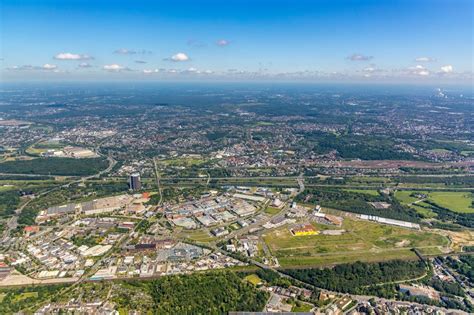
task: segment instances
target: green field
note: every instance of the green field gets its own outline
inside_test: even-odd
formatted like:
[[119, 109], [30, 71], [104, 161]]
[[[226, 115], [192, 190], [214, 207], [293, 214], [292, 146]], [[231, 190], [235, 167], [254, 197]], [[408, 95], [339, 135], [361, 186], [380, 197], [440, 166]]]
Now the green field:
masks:
[[160, 164], [163, 164], [167, 166], [172, 166], [181, 167], [179, 166], [186, 167], [195, 166], [200, 165], [206, 162], [206, 161], [200, 158], [192, 157], [180, 157], [180, 158], [161, 160], [157, 161], [159, 165]]
[[305, 303], [301, 303], [300, 306], [294, 305], [291, 310], [293, 312], [310, 312], [313, 308], [314, 306], [310, 304]]
[[38, 293], [36, 292], [25, 292], [15, 296], [12, 300], [12, 302], [19, 302], [25, 299], [30, 298], [36, 298], [38, 297]]
[[[418, 198], [410, 196], [415, 191], [409, 191], [403, 190], [405, 191], [396, 191], [395, 194], [396, 199], [401, 203], [407, 205], [419, 200]], [[422, 193], [424, 192], [419, 192]]]
[[6, 161], [0, 163], [0, 173], [19, 174], [59, 175], [66, 176], [82, 176], [95, 174], [107, 168], [109, 162], [104, 158], [86, 158], [82, 159], [62, 158], [34, 158], [27, 160]]
[[38, 156], [45, 152], [49, 150], [60, 150], [62, 149], [67, 145], [62, 143], [53, 141], [53, 142], [44, 141], [44, 142], [35, 143], [26, 149], [26, 153], [30, 154], [31, 155], [38, 155]]
[[252, 274], [247, 276], [243, 279], [245, 280], [253, 284], [253, 285], [257, 285], [263, 282], [262, 281], [256, 274]]
[[13, 185], [0, 185], [0, 192], [5, 191], [7, 191], [12, 190], [17, 188]]
[[268, 207], [264, 209], [266, 210], [264, 212], [271, 215], [274, 215], [282, 211], [281, 210], [281, 209], [269, 206]]
[[[381, 261], [395, 259], [412, 259], [417, 258], [410, 248], [429, 249], [430, 253], [441, 253], [443, 248], [449, 244], [448, 239], [438, 234], [411, 230], [376, 223], [345, 218], [342, 228], [348, 231], [340, 236], [321, 235], [293, 237], [287, 226], [267, 233], [263, 237], [273, 255], [277, 257], [282, 267], [316, 266], [320, 266], [352, 262], [359, 260], [368, 262], [373, 261]], [[321, 230], [331, 228], [327, 226], [315, 224], [316, 228]]]
[[451, 210], [452, 211], [460, 213], [474, 213], [473, 201], [474, 201], [472, 193], [464, 192], [429, 192], [429, 199], [433, 202], [440, 206]]
[[[417, 202], [419, 199], [415, 197], [410, 196], [411, 194], [415, 192], [416, 191], [396, 191], [395, 194], [395, 198], [402, 204], [407, 205], [414, 209], [425, 218], [433, 218], [437, 216], [438, 215], [434, 212], [430, 210], [423, 207], [421, 206], [425, 206], [429, 207], [429, 205], [421, 201]], [[427, 192], [423, 192], [417, 191], [417, 193], [426, 194], [427, 194]]]
[[[454, 212], [463, 213], [474, 213], [474, 208], [472, 205], [474, 201], [472, 193], [466, 192], [434, 191], [436, 192], [418, 192], [416, 193], [422, 193], [427, 195], [427, 200], [432, 202], [440, 206], [448, 209]], [[412, 204], [418, 200], [416, 197], [409, 196], [416, 191], [396, 191], [395, 196], [402, 204], [408, 205], [423, 214], [428, 214], [435, 215], [430, 210], [419, 207], [422, 205], [430, 207], [427, 203], [421, 202], [414, 204]]]
[[391, 179], [386, 177], [368, 176], [354, 176], [349, 180], [352, 182], [362, 182], [381, 183], [387, 183], [391, 181]]
[[378, 191], [377, 190], [373, 190], [355, 189], [344, 189], [344, 191], [352, 192], [356, 193], [360, 193], [369, 195], [374, 196], [378, 196], [380, 195]]
[[202, 230], [195, 230], [191, 231], [187, 231], [185, 232], [183, 231], [180, 236], [185, 237], [197, 242], [206, 243], [213, 241], [215, 238], [207, 232]]

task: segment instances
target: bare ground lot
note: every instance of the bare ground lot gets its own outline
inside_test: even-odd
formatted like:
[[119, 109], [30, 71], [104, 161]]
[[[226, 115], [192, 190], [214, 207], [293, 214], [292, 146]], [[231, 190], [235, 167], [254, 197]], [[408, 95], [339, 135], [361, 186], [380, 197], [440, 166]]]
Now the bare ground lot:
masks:
[[[341, 229], [348, 231], [341, 235], [329, 235], [293, 236], [287, 226], [268, 232], [263, 237], [272, 254], [277, 257], [282, 267], [323, 266], [358, 261], [381, 261], [395, 259], [417, 259], [411, 248], [415, 247], [425, 254], [431, 255], [449, 252], [450, 240], [446, 236], [428, 231], [417, 231], [350, 218], [346, 217]], [[317, 229], [330, 229], [335, 227], [314, 224]]]

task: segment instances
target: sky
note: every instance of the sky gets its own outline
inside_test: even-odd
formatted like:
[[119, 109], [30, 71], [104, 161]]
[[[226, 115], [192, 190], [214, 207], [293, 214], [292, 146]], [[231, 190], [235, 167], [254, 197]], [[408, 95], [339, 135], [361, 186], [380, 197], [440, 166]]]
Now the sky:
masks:
[[0, 0], [0, 81], [81, 80], [85, 81], [136, 80], [190, 80], [249, 81], [253, 80], [300, 81], [387, 82], [422, 83], [448, 82], [473, 85], [473, 29], [474, 1], [470, 0], [251, 0], [189, 1], [185, 0], [163, 1], [39, 0]]

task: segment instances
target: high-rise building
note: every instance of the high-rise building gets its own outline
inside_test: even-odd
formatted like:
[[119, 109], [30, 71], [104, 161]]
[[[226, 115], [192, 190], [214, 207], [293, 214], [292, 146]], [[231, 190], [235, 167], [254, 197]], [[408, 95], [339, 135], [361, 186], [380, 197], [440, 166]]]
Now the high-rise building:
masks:
[[137, 171], [137, 173], [132, 173], [129, 178], [129, 188], [132, 190], [140, 190], [141, 188], [141, 182], [140, 175]]

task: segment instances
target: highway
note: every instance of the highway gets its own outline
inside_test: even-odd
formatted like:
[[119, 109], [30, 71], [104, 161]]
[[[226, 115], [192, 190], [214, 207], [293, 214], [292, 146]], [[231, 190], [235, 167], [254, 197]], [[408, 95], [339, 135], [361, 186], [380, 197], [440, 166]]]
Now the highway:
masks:
[[[10, 234], [10, 232], [17, 228], [18, 224], [18, 219], [21, 213], [26, 206], [34, 200], [61, 188], [66, 188], [71, 185], [80, 183], [94, 178], [98, 178], [103, 175], [111, 171], [117, 162], [114, 158], [109, 155], [107, 158], [109, 164], [107, 168], [95, 174], [81, 177], [77, 179], [72, 180], [66, 183], [60, 184], [38, 193], [34, 197], [29, 199], [18, 208], [15, 211], [13, 216], [9, 219], [7, 223], [7, 227], [3, 233], [2, 239], [5, 240]], [[98, 149], [97, 151], [98, 154], [102, 155]]]

